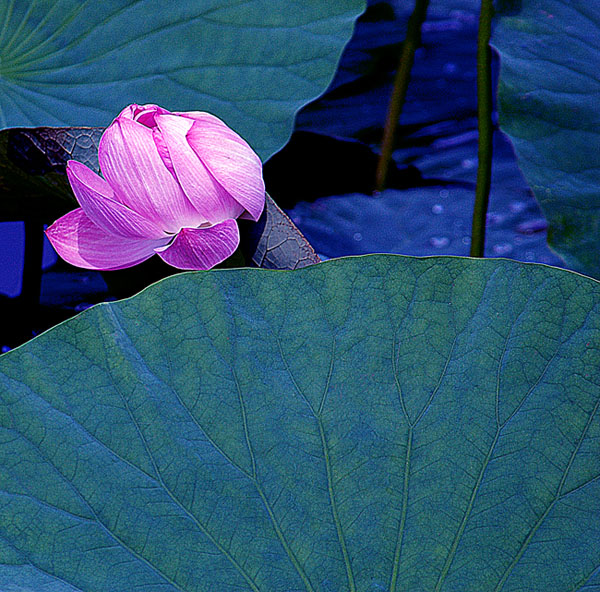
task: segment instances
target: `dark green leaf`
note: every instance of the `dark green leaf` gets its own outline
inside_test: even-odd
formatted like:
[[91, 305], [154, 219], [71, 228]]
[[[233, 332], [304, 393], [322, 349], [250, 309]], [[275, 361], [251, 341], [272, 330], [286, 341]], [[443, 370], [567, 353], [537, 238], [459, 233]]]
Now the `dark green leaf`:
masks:
[[503, 3], [492, 39], [501, 56], [499, 101], [502, 127], [512, 140], [522, 169], [550, 224], [548, 242], [572, 269], [600, 278], [600, 7], [600, 3], [580, 0], [523, 0], [519, 2]]
[[320, 262], [319, 258], [310, 244], [292, 221], [267, 193], [265, 209], [257, 223], [240, 220], [240, 244], [245, 260], [255, 266], [272, 269], [296, 269]]
[[160, 282], [130, 300], [99, 305], [0, 358], [0, 589], [94, 592], [297, 591], [582, 592], [597, 588], [600, 559], [600, 283], [583, 276], [549, 267], [505, 261], [450, 258], [417, 259], [387, 255], [335, 260], [297, 271], [227, 270], [181, 274]]

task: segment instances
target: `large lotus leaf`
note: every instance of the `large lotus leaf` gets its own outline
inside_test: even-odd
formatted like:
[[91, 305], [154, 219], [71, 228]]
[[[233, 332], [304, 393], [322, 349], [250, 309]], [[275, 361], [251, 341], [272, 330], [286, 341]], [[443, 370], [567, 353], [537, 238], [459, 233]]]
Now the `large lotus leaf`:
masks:
[[499, 100], [502, 128], [511, 137], [524, 173], [550, 222], [548, 241], [572, 269], [600, 278], [600, 3], [583, 0], [521, 0], [500, 2], [500, 11], [492, 41], [501, 55], [500, 89]]
[[201, 110], [214, 112], [251, 143], [264, 159], [281, 147], [290, 135], [296, 110], [325, 90], [332, 77], [343, 46], [351, 36], [354, 20], [365, 7], [365, 0], [182, 0], [158, 3], [152, 0], [0, 0], [0, 127], [55, 125], [106, 125], [127, 103], [158, 103], [171, 110]]
[[570, 592], [597, 589], [600, 579], [600, 283], [568, 271], [507, 261], [377, 255], [336, 260], [291, 272], [244, 269], [181, 274], [159, 282], [130, 300], [96, 306], [0, 358], [0, 589], [63, 592], [321, 591]]

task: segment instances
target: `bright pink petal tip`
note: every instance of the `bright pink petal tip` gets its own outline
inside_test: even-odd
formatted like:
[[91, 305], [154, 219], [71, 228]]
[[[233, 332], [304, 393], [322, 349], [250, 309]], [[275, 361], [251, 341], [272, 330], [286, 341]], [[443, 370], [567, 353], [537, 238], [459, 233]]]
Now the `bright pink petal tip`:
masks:
[[157, 253], [166, 263], [179, 269], [192, 270], [208, 270], [232, 255], [239, 243], [239, 232], [236, 220], [230, 219], [208, 228], [184, 228], [178, 234], [172, 244], [165, 248], [158, 248]]
[[46, 230], [46, 235], [59, 256], [69, 263], [78, 267], [97, 270], [114, 270], [130, 267], [142, 262], [155, 254], [155, 250], [168, 244], [170, 237], [166, 237], [162, 239], [136, 239], [127, 238], [108, 233], [93, 222], [84, 212], [81, 207], [60, 218]]

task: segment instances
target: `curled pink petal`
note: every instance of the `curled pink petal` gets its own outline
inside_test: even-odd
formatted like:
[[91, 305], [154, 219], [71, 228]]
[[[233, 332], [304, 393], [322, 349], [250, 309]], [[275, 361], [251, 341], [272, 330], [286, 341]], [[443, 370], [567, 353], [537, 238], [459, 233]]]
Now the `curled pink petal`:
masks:
[[169, 151], [167, 145], [159, 128], [155, 126], [152, 130], [153, 139], [155, 143], [158, 152], [164, 164], [174, 178], [177, 178]]
[[259, 157], [243, 139], [218, 118], [208, 113], [195, 112], [180, 115], [193, 119], [194, 123], [187, 135], [187, 139], [193, 150], [223, 188], [250, 214], [250, 218], [257, 221], [261, 215], [265, 202], [265, 188], [262, 176], [262, 164]]
[[166, 263], [179, 269], [196, 270], [208, 270], [229, 257], [236, 249], [239, 243], [239, 232], [236, 220], [230, 219], [208, 228], [183, 228], [169, 246], [156, 249], [157, 253]]
[[46, 235], [61, 258], [73, 265], [87, 269], [104, 270], [114, 270], [130, 267], [142, 262], [155, 254], [155, 249], [166, 246], [172, 238], [154, 239], [127, 238], [108, 233], [93, 222], [84, 212], [81, 207], [60, 218], [46, 230]]
[[128, 238], [163, 238], [165, 234], [160, 227], [114, 199], [114, 192], [108, 183], [84, 164], [71, 160], [67, 164], [67, 175], [76, 198], [86, 214], [94, 223], [109, 233]]
[[138, 106], [134, 114], [134, 119], [147, 127], [154, 129], [156, 126], [155, 116], [159, 114], [171, 113], [165, 109], [153, 104], [147, 104], [149, 105]]
[[162, 114], [155, 117], [163, 140], [170, 156], [170, 163], [185, 194], [193, 206], [205, 219], [214, 224], [239, 216], [244, 208], [220, 185], [206, 168], [187, 141], [186, 136], [193, 124], [193, 120], [175, 115]]
[[127, 118], [121, 118], [114, 121], [107, 129], [101, 139], [99, 149], [99, 161], [103, 175], [115, 192], [115, 197], [124, 205], [160, 226], [162, 230], [174, 233], [184, 226], [198, 226], [207, 221], [191, 205], [176, 180], [165, 166], [159, 154], [152, 136], [152, 130], [137, 122]]
[[135, 114], [140, 108], [140, 106], [136, 104], [131, 104], [124, 108], [118, 115], [116, 119], [126, 118], [130, 119], [134, 119]]

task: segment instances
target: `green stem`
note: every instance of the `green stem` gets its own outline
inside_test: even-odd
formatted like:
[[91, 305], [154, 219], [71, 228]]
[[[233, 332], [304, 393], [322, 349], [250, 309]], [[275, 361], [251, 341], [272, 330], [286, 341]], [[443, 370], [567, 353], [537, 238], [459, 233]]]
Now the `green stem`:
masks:
[[488, 207], [490, 186], [491, 182], [493, 125], [492, 120], [492, 86], [491, 63], [491, 49], [489, 44], [493, 11], [493, 0], [481, 0], [481, 6], [479, 24], [477, 54], [477, 74], [478, 130], [479, 141], [478, 146], [478, 164], [475, 203], [473, 213], [470, 255], [474, 257], [484, 257], [486, 215]]
[[375, 190], [379, 192], [384, 188], [393, 149], [395, 133], [405, 99], [414, 60], [415, 51], [420, 44], [421, 34], [421, 28], [426, 16], [429, 0], [416, 0], [414, 9], [408, 21], [406, 37], [403, 43], [399, 65], [395, 76], [392, 94], [389, 102], [382, 142], [381, 152], [376, 171]]

